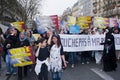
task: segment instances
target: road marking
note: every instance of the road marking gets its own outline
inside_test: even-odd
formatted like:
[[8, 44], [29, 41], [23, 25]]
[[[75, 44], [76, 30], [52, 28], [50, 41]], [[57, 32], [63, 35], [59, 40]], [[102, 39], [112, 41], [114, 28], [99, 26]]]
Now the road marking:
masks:
[[103, 71], [99, 70], [101, 69], [96, 68], [92, 68], [91, 70], [98, 75], [105, 80], [116, 80], [114, 79]]

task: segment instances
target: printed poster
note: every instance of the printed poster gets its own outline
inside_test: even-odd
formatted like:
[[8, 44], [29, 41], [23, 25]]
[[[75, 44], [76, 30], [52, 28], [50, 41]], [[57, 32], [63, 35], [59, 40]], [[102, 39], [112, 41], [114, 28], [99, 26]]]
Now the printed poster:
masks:
[[16, 48], [8, 50], [9, 54], [11, 58], [11, 63], [12, 63], [14, 67], [20, 67], [33, 64], [35, 63], [34, 57], [33, 53], [32, 48], [31, 46], [28, 46], [24, 47]]
[[77, 23], [80, 27], [81, 29], [85, 29], [90, 27], [92, 22], [92, 17], [90, 16], [81, 16], [77, 18]]
[[75, 25], [76, 23], [76, 17], [72, 16], [68, 16], [67, 21], [69, 26]]
[[73, 34], [79, 34], [80, 32], [80, 26], [76, 25], [71, 26], [69, 28], [69, 32]]
[[14, 22], [12, 23], [11, 24], [11, 25], [20, 31], [25, 31], [26, 27], [25, 28], [25, 23], [23, 22]]
[[94, 27], [103, 28], [105, 28], [109, 26], [109, 18], [98, 17], [94, 17], [93, 22]]

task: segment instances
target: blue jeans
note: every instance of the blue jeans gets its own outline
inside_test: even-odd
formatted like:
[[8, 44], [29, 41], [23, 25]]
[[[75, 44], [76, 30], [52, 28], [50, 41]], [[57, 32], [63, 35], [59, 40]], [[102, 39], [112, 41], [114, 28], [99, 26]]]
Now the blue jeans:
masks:
[[11, 65], [11, 60], [10, 55], [7, 54], [6, 57], [6, 71], [9, 73], [11, 73], [11, 68], [13, 73], [17, 73], [17, 68], [15, 67], [13, 67], [12, 63]]
[[52, 72], [52, 80], [61, 80], [62, 72], [62, 71], [58, 72]]
[[72, 53], [68, 53], [70, 54], [70, 58], [71, 64], [75, 64], [77, 54], [76, 56], [76, 52], [70, 52]]

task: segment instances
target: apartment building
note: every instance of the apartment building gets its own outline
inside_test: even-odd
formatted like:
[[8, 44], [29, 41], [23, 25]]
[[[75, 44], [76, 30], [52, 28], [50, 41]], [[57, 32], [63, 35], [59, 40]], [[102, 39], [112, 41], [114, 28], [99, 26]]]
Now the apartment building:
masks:
[[93, 0], [77, 0], [79, 1], [75, 3], [72, 8], [72, 15], [75, 16], [93, 16]]
[[93, 10], [94, 16], [106, 17], [111, 18], [111, 17], [115, 17], [119, 19], [120, 19], [120, 0], [93, 0]]

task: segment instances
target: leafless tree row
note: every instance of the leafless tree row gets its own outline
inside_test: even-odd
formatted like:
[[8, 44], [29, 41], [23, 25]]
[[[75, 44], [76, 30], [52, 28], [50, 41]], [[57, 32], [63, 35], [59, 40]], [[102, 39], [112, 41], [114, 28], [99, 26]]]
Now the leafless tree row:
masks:
[[12, 14], [10, 16], [14, 18], [16, 15], [20, 16], [21, 20], [26, 22], [27, 20], [32, 19], [33, 19], [35, 15], [40, 11], [38, 9], [41, 5], [41, 1], [43, 0], [0, 0], [0, 17], [1, 15], [0, 20], [1, 20], [4, 18], [2, 17], [5, 13], [4, 12], [8, 11]]

